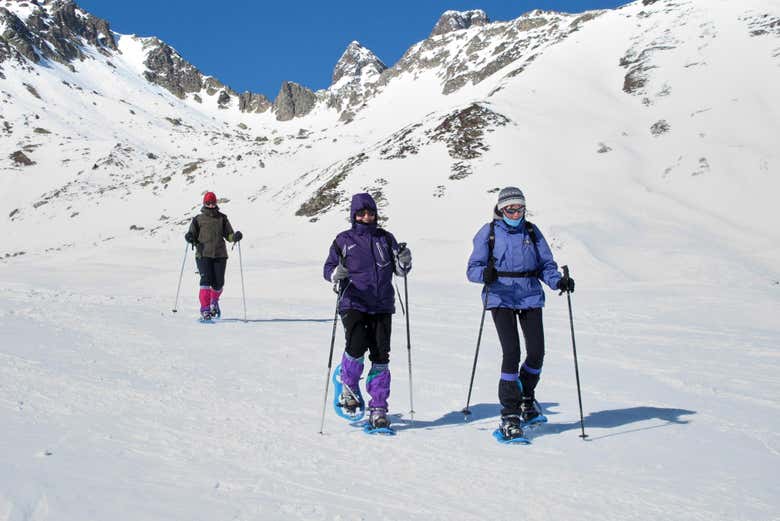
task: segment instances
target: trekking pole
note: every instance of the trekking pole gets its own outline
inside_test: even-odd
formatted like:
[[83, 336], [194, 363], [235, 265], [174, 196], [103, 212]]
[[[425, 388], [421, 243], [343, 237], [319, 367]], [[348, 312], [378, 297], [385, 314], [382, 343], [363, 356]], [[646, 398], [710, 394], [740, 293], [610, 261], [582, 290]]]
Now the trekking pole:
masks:
[[403, 300], [400, 295], [400, 291], [396, 282], [395, 286], [396, 290], [396, 294], [398, 297], [399, 304], [401, 308], [403, 316], [404, 315], [406, 314], [405, 307]]
[[[582, 434], [578, 436], [584, 440], [588, 435], [585, 433], [580, 382], [577, 357], [575, 337], [574, 333], [572, 308], [570, 295], [570, 291], [566, 291], [567, 296], [572, 342], [577, 388]], [[569, 279], [569, 271], [568, 266], [564, 265], [562, 269], [564, 273], [564, 279]]]
[[184, 268], [186, 263], [187, 251], [189, 247], [189, 243], [185, 243], [185, 250], [180, 273], [180, 277], [178, 283], [175, 302], [172, 312], [175, 313], [177, 312], [178, 300], [180, 292], [181, 283], [182, 281]]
[[410, 407], [410, 413], [412, 422], [414, 422], [414, 415], [415, 413], [413, 404], [412, 383], [412, 367], [411, 354], [410, 331], [409, 306], [408, 295], [407, 274], [404, 272], [404, 300], [406, 303], [406, 311], [405, 315], [406, 323], [407, 348], [408, 358], [409, 385]]
[[244, 316], [244, 322], [247, 322], [246, 304], [245, 289], [244, 282], [243, 267], [241, 250], [240, 241], [238, 241], [238, 247], [239, 257], [240, 269], [242, 289], [243, 304]]
[[487, 306], [488, 294], [489, 292], [487, 284], [485, 284], [485, 298], [481, 318], [473, 365], [470, 381], [466, 405], [461, 412], [464, 414], [464, 420], [468, 420], [468, 416], [472, 414], [469, 407], [477, 363], [483, 329]]
[[337, 295], [333, 322], [332, 333], [327, 369], [325, 390], [324, 394], [321, 421], [321, 426], [319, 434], [323, 434], [329, 387], [334, 349], [339, 306], [342, 295], [351, 282], [349, 281], [342, 292], [340, 288], [336, 291]]

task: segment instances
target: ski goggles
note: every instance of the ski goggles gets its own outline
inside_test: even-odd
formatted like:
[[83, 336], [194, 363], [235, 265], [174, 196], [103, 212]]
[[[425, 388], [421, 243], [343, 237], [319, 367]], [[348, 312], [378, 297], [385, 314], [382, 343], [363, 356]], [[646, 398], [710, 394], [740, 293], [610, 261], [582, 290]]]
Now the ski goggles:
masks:
[[503, 213], [508, 216], [521, 214], [525, 212], [525, 206], [521, 206], [514, 208], [510, 207], [506, 207], [502, 209]]

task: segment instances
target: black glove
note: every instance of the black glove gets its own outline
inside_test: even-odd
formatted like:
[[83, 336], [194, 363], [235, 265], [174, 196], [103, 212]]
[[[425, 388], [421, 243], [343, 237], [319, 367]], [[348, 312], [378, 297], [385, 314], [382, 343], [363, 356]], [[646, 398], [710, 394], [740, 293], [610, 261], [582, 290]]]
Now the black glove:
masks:
[[396, 270], [395, 271], [397, 276], [403, 276], [410, 271], [412, 260], [411, 252], [405, 243], [401, 243], [398, 250], [392, 252], [395, 259]]
[[233, 242], [238, 242], [242, 240], [243, 236], [243, 235], [240, 231], [236, 231], [233, 235]]
[[497, 281], [498, 277], [498, 273], [495, 267], [495, 262], [491, 259], [487, 264], [483, 271], [482, 277], [484, 284], [491, 284]]
[[185, 241], [192, 244], [195, 244], [197, 241], [192, 232], [187, 232], [185, 235]]
[[556, 287], [562, 294], [565, 292], [570, 293], [574, 292], [575, 287], [575, 283], [572, 277], [562, 277], [558, 282]]

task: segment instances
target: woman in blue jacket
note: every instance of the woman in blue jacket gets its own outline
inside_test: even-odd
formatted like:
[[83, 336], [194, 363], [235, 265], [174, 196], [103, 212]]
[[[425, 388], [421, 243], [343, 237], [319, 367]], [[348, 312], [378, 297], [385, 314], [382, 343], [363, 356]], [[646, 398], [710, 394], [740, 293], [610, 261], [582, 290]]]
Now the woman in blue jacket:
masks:
[[[503, 351], [502, 367], [498, 395], [502, 406], [500, 430], [505, 439], [522, 438], [524, 425], [546, 421], [535, 401], [535, 388], [540, 378], [545, 350], [542, 313], [545, 297], [540, 280], [553, 289], [574, 291], [574, 280], [562, 278], [547, 242], [537, 227], [525, 219], [525, 199], [522, 191], [515, 187], [507, 187], [500, 191], [492, 222], [484, 225], [473, 238], [473, 251], [468, 261], [467, 276], [470, 281], [483, 284], [483, 302], [492, 315]], [[520, 343], [517, 325], [519, 321], [526, 344], [526, 358], [520, 367]]]

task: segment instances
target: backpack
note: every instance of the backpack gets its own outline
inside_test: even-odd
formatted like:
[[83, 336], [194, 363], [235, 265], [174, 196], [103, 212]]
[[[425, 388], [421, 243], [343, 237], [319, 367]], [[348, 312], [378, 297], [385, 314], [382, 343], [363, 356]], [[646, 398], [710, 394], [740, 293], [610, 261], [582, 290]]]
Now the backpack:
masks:
[[[538, 249], [538, 239], [532, 222], [525, 220], [525, 229], [529, 235], [538, 261], [540, 257]], [[499, 276], [507, 277], [522, 278], [526, 277], [537, 278], [540, 273], [538, 269], [534, 271], [518, 272], [497, 272]], [[496, 260], [493, 257], [493, 253], [495, 242], [495, 220], [490, 221], [490, 231], [488, 241], [488, 262]]]

